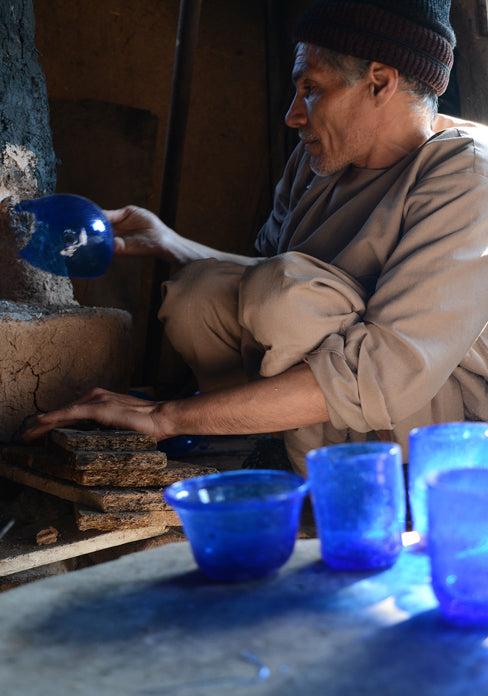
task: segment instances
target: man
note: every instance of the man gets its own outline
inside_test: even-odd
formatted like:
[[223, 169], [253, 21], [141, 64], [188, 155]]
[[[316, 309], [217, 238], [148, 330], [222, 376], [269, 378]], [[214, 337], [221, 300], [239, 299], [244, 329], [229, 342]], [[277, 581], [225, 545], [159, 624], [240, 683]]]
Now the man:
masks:
[[488, 318], [488, 231], [488, 138], [485, 127], [436, 119], [437, 96], [447, 88], [455, 38], [449, 23], [450, 0], [320, 0], [312, 6], [296, 28], [297, 49], [293, 77], [297, 92], [285, 120], [301, 138], [277, 187], [273, 211], [257, 238], [258, 259], [223, 253], [180, 237], [147, 211], [131, 207], [108, 213], [117, 234], [117, 253], [151, 253], [181, 263], [181, 274], [164, 285], [160, 317], [175, 348], [180, 351], [197, 376], [202, 394], [188, 399], [153, 403], [96, 390], [65, 409], [43, 415], [25, 437], [30, 440], [51, 429], [85, 418], [153, 434], [160, 439], [181, 434], [233, 434], [282, 432], [293, 467], [303, 472], [305, 452], [314, 447], [350, 439], [386, 437], [399, 441], [405, 449], [410, 428], [447, 420], [488, 420], [488, 335], [484, 328]]

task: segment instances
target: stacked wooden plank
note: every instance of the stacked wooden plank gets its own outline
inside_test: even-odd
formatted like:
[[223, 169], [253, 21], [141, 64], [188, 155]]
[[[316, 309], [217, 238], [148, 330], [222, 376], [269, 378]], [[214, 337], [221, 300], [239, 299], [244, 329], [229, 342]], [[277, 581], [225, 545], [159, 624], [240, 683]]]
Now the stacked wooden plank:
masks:
[[130, 431], [102, 430], [79, 430], [66, 428], [54, 430], [45, 446], [7, 446], [3, 448], [0, 463], [0, 476], [73, 502], [77, 527], [81, 531], [91, 530], [108, 531], [158, 525], [162, 528], [181, 524], [178, 517], [162, 498], [163, 488], [181, 479], [217, 472], [213, 467], [170, 461], [165, 453], [158, 450], [155, 438]]

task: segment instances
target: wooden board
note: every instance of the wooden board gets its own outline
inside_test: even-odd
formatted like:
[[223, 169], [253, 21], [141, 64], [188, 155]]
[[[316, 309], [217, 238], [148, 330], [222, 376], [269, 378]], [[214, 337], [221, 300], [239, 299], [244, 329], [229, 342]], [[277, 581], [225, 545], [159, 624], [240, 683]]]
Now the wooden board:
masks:
[[122, 451], [133, 450], [156, 450], [157, 444], [156, 438], [132, 431], [116, 430], [83, 430], [67, 428], [55, 429], [50, 433], [50, 440], [57, 445], [62, 448], [69, 451], [74, 450], [85, 450], [89, 451], [106, 450]]
[[180, 517], [172, 510], [168, 510], [160, 512], [153, 511], [145, 512], [138, 511], [132, 512], [101, 512], [91, 509], [85, 508], [75, 505], [75, 513], [76, 525], [80, 531], [92, 530], [109, 531], [159, 525], [163, 528], [166, 526], [177, 526], [181, 525]]
[[114, 511], [149, 510], [166, 510], [171, 508], [162, 500], [162, 487], [120, 488], [107, 488], [85, 487], [22, 467], [0, 460], [0, 475], [17, 483], [28, 486], [65, 500], [94, 508], [102, 512]]
[[219, 473], [219, 470], [213, 466], [198, 464], [191, 462], [183, 462], [169, 461], [167, 468], [162, 472], [163, 488], [183, 479]]
[[[179, 480], [219, 472], [215, 468], [205, 465], [171, 462], [169, 466], [157, 474], [155, 484], [137, 485], [141, 480], [140, 471], [126, 472], [124, 476], [116, 473], [116, 485], [111, 484], [112, 472], [78, 472], [80, 481], [70, 479], [71, 471], [67, 471], [67, 476], [58, 478], [52, 474], [57, 473], [57, 467], [50, 473], [40, 472], [0, 459], [0, 474], [6, 478], [67, 500], [95, 507], [101, 511], [139, 509], [159, 509], [161, 502], [161, 489]], [[130, 481], [125, 485], [119, 482], [125, 480]], [[64, 467], [58, 467], [62, 474]], [[89, 483], [85, 485], [85, 478]], [[165, 503], [162, 509], [166, 509]]]
[[[7, 446], [2, 451], [2, 456], [9, 463], [79, 484], [89, 486], [139, 487], [168, 485], [163, 474], [168, 462], [165, 454], [162, 459], [137, 459], [144, 453], [136, 452], [132, 453], [132, 458], [129, 463], [123, 459], [110, 459], [106, 467], [98, 460], [85, 463], [88, 468], [76, 469], [73, 461], [68, 462], [57, 455], [47, 451], [43, 447]], [[82, 465], [85, 459], [81, 458]], [[155, 454], [149, 451], [149, 455]]]
[[105, 486], [124, 487], [152, 487], [156, 486], [165, 487], [179, 480], [219, 472], [214, 467], [172, 462], [166, 468], [154, 473], [140, 470], [108, 471], [101, 470], [95, 471], [74, 471], [67, 467], [59, 466], [53, 469], [53, 473], [62, 478], [87, 486], [94, 486], [101, 487]]
[[14, 463], [49, 472], [51, 466], [59, 464], [77, 471], [88, 471], [101, 469], [119, 471], [125, 469], [149, 470], [153, 472], [158, 472], [167, 465], [168, 460], [166, 454], [158, 451], [87, 451], [53, 452], [42, 447], [30, 446], [6, 446], [2, 451], [2, 455], [5, 459]]
[[163, 486], [165, 479], [163, 473], [167, 469], [161, 469], [158, 471], [153, 471], [145, 469], [123, 469], [119, 471], [115, 469], [98, 469], [94, 471], [79, 471], [64, 463], [65, 462], [53, 461], [48, 466], [44, 467], [36, 463], [34, 470], [43, 473], [48, 473], [54, 476], [85, 486], [115, 486], [122, 487]]
[[167, 465], [168, 460], [166, 454], [158, 451], [113, 451], [102, 450], [94, 452], [82, 451], [75, 451], [69, 452], [64, 460], [67, 464], [77, 470], [114, 469], [131, 468], [154, 470], [159, 470]]
[[84, 538], [66, 543], [60, 543], [47, 547], [40, 548], [24, 553], [0, 559], [0, 577], [2, 577], [76, 557], [119, 546], [133, 542], [160, 536], [168, 533], [168, 527], [156, 525], [105, 533], [95, 533], [91, 532], [83, 534]]

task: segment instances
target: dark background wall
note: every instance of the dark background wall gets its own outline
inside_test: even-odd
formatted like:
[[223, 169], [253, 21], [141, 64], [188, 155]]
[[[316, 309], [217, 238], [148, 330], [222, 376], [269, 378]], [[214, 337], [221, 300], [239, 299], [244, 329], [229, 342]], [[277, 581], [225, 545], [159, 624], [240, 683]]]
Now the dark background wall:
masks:
[[[56, 191], [83, 194], [107, 209], [133, 202], [158, 212], [179, 6], [179, 0], [34, 0], [37, 46], [48, 89], [55, 152], [58, 159]], [[236, 252], [250, 253], [257, 228], [264, 220], [271, 202], [271, 190], [285, 157], [286, 140], [282, 123], [289, 84], [289, 66], [292, 56], [289, 28], [308, 2], [249, 0], [203, 0], [193, 78], [176, 227], [179, 232], [199, 241]], [[135, 316], [137, 333], [137, 359], [134, 381], [141, 380], [153, 263], [146, 259], [115, 259], [106, 277], [95, 281], [74, 281], [76, 298], [84, 304], [116, 306], [128, 309]], [[172, 355], [163, 355], [168, 367], [162, 381], [177, 381]], [[268, 129], [273, 120], [273, 133]]]
[[[158, 212], [179, 5], [179, 0], [34, 0], [37, 45], [48, 88], [54, 147], [57, 158], [57, 191], [83, 194], [107, 209], [133, 202]], [[203, 0], [192, 84], [188, 125], [176, 226], [179, 232], [204, 243], [240, 253], [252, 253], [253, 238], [269, 211], [273, 187], [295, 139], [282, 124], [291, 91], [289, 72], [292, 60], [291, 29], [310, 0]], [[153, 265], [148, 259], [116, 259], [104, 279], [74, 282], [76, 298], [83, 304], [123, 307], [135, 316], [137, 347], [134, 383], [142, 382]], [[464, 84], [471, 80], [462, 97], [470, 118], [488, 119], [488, 101], [484, 84], [480, 93], [471, 61], [474, 49], [478, 60], [484, 62], [487, 38], [480, 34], [479, 11], [487, 4], [482, 0], [454, 0], [453, 12], [459, 28], [460, 60]], [[167, 346], [163, 345], [160, 382], [169, 391], [180, 381], [181, 366]]]

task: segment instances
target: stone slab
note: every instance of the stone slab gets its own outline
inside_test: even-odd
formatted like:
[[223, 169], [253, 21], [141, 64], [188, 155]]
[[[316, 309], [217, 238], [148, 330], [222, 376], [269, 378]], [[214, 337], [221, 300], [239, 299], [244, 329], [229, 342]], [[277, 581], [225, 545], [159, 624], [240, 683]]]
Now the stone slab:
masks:
[[107, 450], [121, 451], [140, 450], [156, 450], [157, 444], [156, 438], [133, 431], [119, 430], [104, 430], [100, 429], [88, 430], [83, 430], [71, 428], [61, 428], [53, 430], [50, 434], [50, 440], [61, 448], [69, 451], [78, 450], [92, 451]]
[[[2, 449], [2, 455], [7, 464], [34, 470], [34, 471], [83, 486], [91, 486], [104, 487], [111, 486], [124, 488], [131, 487], [163, 487], [185, 478], [198, 476], [219, 472], [216, 468], [211, 466], [167, 460], [164, 454], [164, 460], [138, 461], [138, 452], [133, 453], [136, 458], [128, 462], [123, 462], [117, 467], [117, 457], [108, 461], [109, 469], [99, 460], [88, 461], [80, 460], [82, 465], [89, 468], [75, 468], [73, 461], [67, 462], [42, 448], [19, 447], [13, 446]], [[4, 468], [4, 475], [9, 479], [8, 466]], [[154, 462], [163, 461], [164, 465], [160, 465]]]
[[59, 465], [74, 471], [84, 471], [111, 470], [115, 472], [130, 469], [146, 470], [157, 473], [167, 465], [168, 460], [165, 453], [157, 451], [114, 451], [110, 450], [102, 451], [68, 451], [54, 452], [42, 447], [30, 446], [7, 446], [2, 451], [2, 455], [6, 460], [36, 469], [49, 472], [50, 468]]
[[126, 468], [131, 469], [136, 468], [140, 470], [146, 469], [155, 471], [160, 470], [166, 466], [168, 461], [166, 454], [157, 450], [151, 451], [113, 451], [109, 450], [91, 451], [78, 450], [76, 451], [66, 452], [66, 457], [65, 462], [76, 470], [114, 469], [118, 470]]
[[85, 486], [112, 486], [124, 488], [131, 487], [151, 487], [156, 486], [165, 487], [180, 480], [209, 474], [218, 473], [218, 469], [210, 466], [205, 466], [188, 463], [169, 462], [167, 466], [159, 471], [153, 472], [142, 469], [129, 469], [121, 471], [110, 470], [84, 471], [75, 471], [65, 465], [57, 465], [52, 468], [52, 472], [61, 478], [72, 481]]
[[0, 685], [7, 696], [63, 696], [67, 694], [115, 696], [298, 696], [462, 696], [488, 693], [487, 630], [454, 628], [443, 622], [430, 586], [428, 560], [423, 554], [405, 553], [393, 568], [375, 573], [337, 573], [327, 568], [321, 559], [317, 540], [299, 540], [290, 561], [276, 574], [258, 582], [227, 584], [210, 582], [197, 571], [188, 543], [170, 544], [72, 573], [53, 577], [0, 594]]
[[81, 531], [97, 530], [107, 532], [112, 531], [145, 527], [150, 527], [158, 525], [162, 528], [166, 526], [180, 526], [181, 522], [177, 514], [173, 510], [153, 511], [102, 512], [82, 507], [75, 504], [75, 518], [77, 527]]
[[[56, 462], [52, 461], [47, 470], [54, 476], [64, 480], [73, 482], [83, 486], [92, 486], [101, 487], [105, 486], [126, 487], [132, 487], [163, 486], [166, 477], [162, 475], [165, 469], [155, 472], [142, 469], [126, 469], [119, 471], [112, 469], [101, 469], [93, 471], [77, 471], [62, 462]], [[39, 471], [45, 471], [40, 467], [35, 469]]]
[[[88, 468], [79, 469], [74, 467], [73, 462], [68, 462], [42, 448], [8, 447], [2, 451], [3, 458], [9, 463], [24, 467], [84, 486], [111, 486], [128, 487], [161, 486], [165, 485], [166, 478], [163, 473], [167, 462], [165, 458], [163, 464], [145, 463], [131, 461], [127, 462], [116, 459], [109, 461], [106, 468], [99, 463], [87, 463]], [[120, 461], [120, 466], [116, 465]]]
[[8, 463], [0, 459], [0, 476], [20, 484], [28, 486], [70, 502], [78, 503], [98, 510], [102, 512], [145, 510], [166, 510], [171, 508], [162, 500], [162, 487], [118, 488], [100, 488], [83, 486]]

